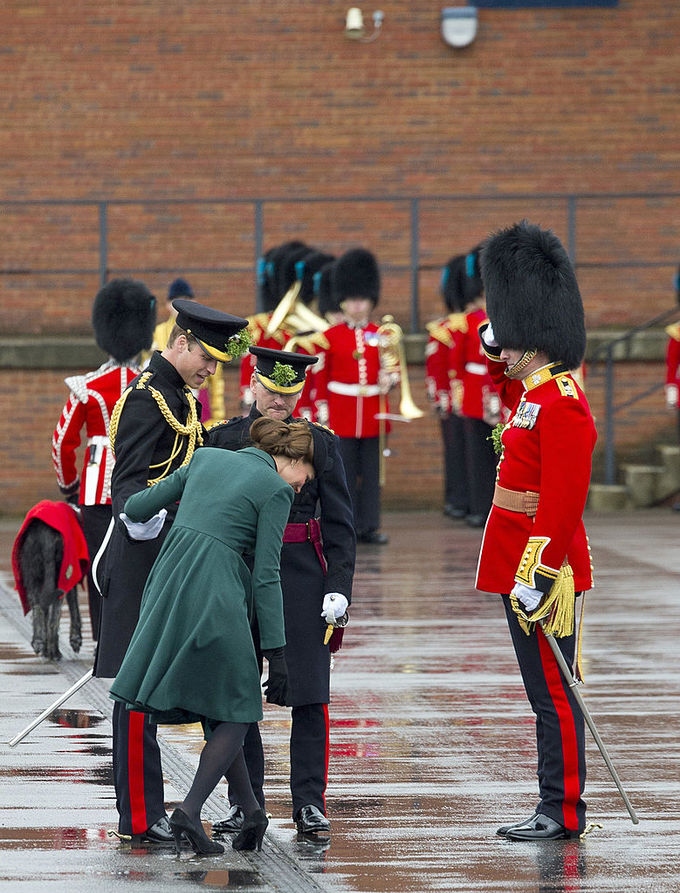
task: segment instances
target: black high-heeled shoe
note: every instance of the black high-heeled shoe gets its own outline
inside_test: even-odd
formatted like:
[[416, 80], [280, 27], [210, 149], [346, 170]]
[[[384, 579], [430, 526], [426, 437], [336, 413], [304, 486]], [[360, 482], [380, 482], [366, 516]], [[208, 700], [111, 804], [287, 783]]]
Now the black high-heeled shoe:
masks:
[[176, 808], [170, 818], [169, 822], [175, 841], [176, 854], [180, 855], [182, 836], [186, 837], [196, 854], [205, 855], [221, 854], [225, 851], [222, 845], [213, 841], [206, 835], [200, 822], [196, 823], [192, 822], [182, 809]]
[[268, 824], [268, 820], [265, 813], [262, 809], [258, 809], [247, 818], [245, 820], [242, 829], [232, 842], [232, 848], [239, 851], [248, 850], [255, 850], [260, 851], [262, 847], [262, 841]]

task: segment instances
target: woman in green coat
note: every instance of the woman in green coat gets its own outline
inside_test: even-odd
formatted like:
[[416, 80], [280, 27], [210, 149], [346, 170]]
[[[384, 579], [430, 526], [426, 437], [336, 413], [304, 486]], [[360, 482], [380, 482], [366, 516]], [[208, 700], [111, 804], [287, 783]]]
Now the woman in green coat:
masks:
[[[110, 695], [133, 710], [149, 713], [155, 723], [203, 723], [206, 740], [192, 788], [170, 819], [178, 850], [184, 835], [197, 853], [219, 853], [225, 850], [205, 835], [200, 820], [201, 807], [222, 776], [240, 787], [249, 805], [243, 829], [232, 844], [235, 849], [259, 849], [268, 822], [252, 793], [241, 747], [249, 724], [263, 719], [260, 675], [250, 628], [251, 615], [257, 615], [261, 650], [269, 662], [269, 677], [265, 686], [268, 701], [284, 704], [287, 679], [283, 649], [285, 640], [279, 565], [282, 537], [294, 495], [313, 476], [311, 431], [306, 423], [291, 425], [264, 417], [253, 424], [250, 437], [255, 445], [234, 453], [206, 447], [196, 451], [190, 463], [148, 489], [130, 496], [125, 505], [125, 524], [148, 521], [163, 507], [180, 500], [178, 513], [145, 585], [138, 623]], [[244, 552], [255, 555], [252, 574], [243, 559]]]

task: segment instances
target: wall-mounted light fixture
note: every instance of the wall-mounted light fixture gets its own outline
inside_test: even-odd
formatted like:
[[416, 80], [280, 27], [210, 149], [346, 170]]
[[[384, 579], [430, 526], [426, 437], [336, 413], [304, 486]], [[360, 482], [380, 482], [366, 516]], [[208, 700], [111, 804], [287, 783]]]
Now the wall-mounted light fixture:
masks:
[[384, 18], [384, 13], [377, 9], [372, 15], [374, 29], [372, 35], [366, 36], [365, 31], [363, 15], [361, 9], [357, 7], [352, 7], [346, 13], [345, 36], [351, 39], [358, 40], [364, 42], [371, 42], [379, 36]]
[[449, 46], [459, 48], [469, 45], [475, 38], [477, 31], [477, 8], [473, 6], [465, 6], [461, 7], [443, 7], [441, 14], [441, 33], [444, 40]]

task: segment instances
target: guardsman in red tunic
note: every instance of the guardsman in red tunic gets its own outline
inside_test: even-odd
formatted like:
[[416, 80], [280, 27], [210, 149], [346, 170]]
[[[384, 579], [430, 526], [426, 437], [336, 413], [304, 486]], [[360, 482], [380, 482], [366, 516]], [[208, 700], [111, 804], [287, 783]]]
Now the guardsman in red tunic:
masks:
[[462, 417], [458, 414], [461, 400], [461, 383], [457, 370], [452, 362], [467, 327], [465, 315], [459, 301], [461, 291], [458, 285], [459, 267], [465, 256], [459, 255], [451, 259], [443, 269], [440, 286], [441, 294], [450, 314], [427, 324], [428, 338], [425, 350], [425, 378], [428, 400], [439, 419], [442, 438], [444, 466], [444, 514], [453, 519], [464, 519], [469, 513], [468, 475], [465, 463], [465, 447]]
[[[585, 828], [586, 807], [583, 797], [586, 773], [583, 717], [539, 623], [521, 624], [559, 592], [564, 596], [563, 606], [573, 609], [575, 596], [593, 587], [590, 554], [582, 517], [587, 498], [596, 433], [588, 402], [569, 371], [582, 362], [586, 341], [583, 308], [573, 268], [560, 240], [551, 232], [524, 221], [489, 238], [480, 258], [490, 323], [479, 330], [488, 358], [489, 371], [511, 416], [502, 431], [502, 448], [493, 503], [483, 536], [476, 585], [482, 591], [501, 593], [515, 651], [528, 697], [536, 717], [539, 799], [534, 815], [522, 822], [502, 826], [497, 833], [515, 841], [577, 837]], [[575, 637], [573, 627], [554, 634], [569, 667], [574, 663]]]
[[[666, 327], [665, 331], [668, 336], [668, 342], [666, 354], [666, 372], [665, 389], [666, 403], [669, 408], [676, 410], [678, 419], [680, 436], [680, 323], [675, 323]], [[677, 299], [680, 303], [680, 268], [674, 279]], [[680, 511], [680, 500], [672, 505], [673, 510]]]
[[[95, 298], [92, 313], [92, 322], [97, 345], [109, 355], [109, 359], [95, 371], [64, 379], [70, 393], [52, 437], [52, 459], [60, 489], [68, 501], [79, 504], [81, 522], [91, 562], [99, 549], [111, 519], [111, 479], [114, 461], [109, 442], [109, 421], [115, 404], [139, 370], [137, 363], [138, 355], [151, 346], [156, 316], [156, 299], [145, 291], [126, 288], [122, 289], [102, 289]], [[88, 599], [93, 637], [98, 638], [100, 599], [89, 570], [88, 575]], [[82, 472], [78, 473], [77, 454], [83, 433], [87, 441]]]
[[373, 255], [365, 249], [353, 249], [346, 252], [333, 265], [331, 282], [336, 301], [343, 311], [345, 321], [327, 330], [324, 334], [329, 346], [322, 354], [321, 367], [316, 375], [317, 391], [317, 410], [320, 421], [327, 423], [338, 437], [354, 512], [355, 529], [358, 542], [382, 545], [388, 542], [387, 537], [380, 532], [380, 421], [377, 416], [385, 411], [388, 386], [381, 371], [378, 326], [369, 321], [370, 312], [379, 303], [380, 277], [377, 263]]
[[476, 248], [462, 259], [457, 268], [458, 303], [465, 309], [465, 329], [453, 345], [451, 364], [456, 371], [456, 380], [459, 384], [460, 401], [455, 408], [462, 419], [466, 468], [468, 477], [469, 511], [464, 519], [470, 527], [483, 527], [491, 507], [496, 467], [496, 458], [491, 437], [493, 427], [500, 419], [500, 401], [488, 372], [478, 336], [478, 328], [486, 320], [485, 297], [479, 267], [479, 249]]

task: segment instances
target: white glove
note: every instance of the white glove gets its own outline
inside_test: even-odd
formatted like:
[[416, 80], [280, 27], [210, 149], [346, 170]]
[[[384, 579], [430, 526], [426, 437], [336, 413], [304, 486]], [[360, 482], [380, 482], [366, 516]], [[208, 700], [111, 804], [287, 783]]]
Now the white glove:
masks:
[[669, 408], [675, 408], [678, 404], [678, 386], [674, 384], [667, 384], [665, 387], [665, 391], [666, 403]]
[[525, 585], [521, 583], [515, 583], [511, 594], [515, 596], [528, 612], [532, 612], [539, 604], [544, 594], [542, 591]]
[[321, 615], [325, 620], [327, 624], [335, 626], [337, 622], [346, 612], [348, 605], [348, 600], [342, 593], [327, 593], [324, 597]]
[[167, 510], [163, 507], [159, 512], [146, 522], [133, 522], [124, 512], [119, 515], [120, 519], [124, 522], [129, 534], [132, 539], [140, 541], [153, 540], [158, 536], [163, 526], [165, 518], [167, 514]]
[[486, 329], [481, 333], [481, 337], [484, 343], [489, 347], [498, 347], [499, 345], [495, 338], [491, 323], [490, 322]]

